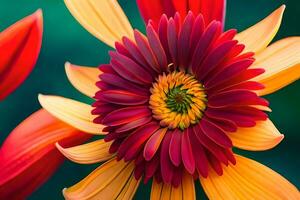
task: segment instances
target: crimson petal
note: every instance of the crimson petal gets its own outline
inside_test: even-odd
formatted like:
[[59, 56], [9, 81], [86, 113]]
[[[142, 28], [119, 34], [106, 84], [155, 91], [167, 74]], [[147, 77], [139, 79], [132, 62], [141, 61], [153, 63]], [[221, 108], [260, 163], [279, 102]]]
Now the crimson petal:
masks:
[[37, 60], [40, 51], [42, 40], [43, 24], [42, 11], [38, 10], [33, 14], [19, 21], [5, 30], [0, 33], [0, 89], [0, 100], [2, 100], [6, 97], [18, 87], [26, 78], [32, 70]]

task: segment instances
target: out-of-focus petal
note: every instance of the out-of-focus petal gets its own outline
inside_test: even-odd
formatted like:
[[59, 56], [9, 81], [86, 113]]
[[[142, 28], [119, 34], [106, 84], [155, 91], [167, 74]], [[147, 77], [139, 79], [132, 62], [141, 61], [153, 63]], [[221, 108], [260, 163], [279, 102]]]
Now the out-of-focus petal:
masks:
[[258, 95], [266, 95], [274, 92], [299, 79], [300, 75], [300, 37], [290, 37], [278, 41], [268, 47], [263, 51], [259, 54], [255, 56], [256, 61], [252, 67], [255, 68], [259, 67], [265, 69], [265, 73], [262, 74], [253, 79], [265, 85], [265, 89], [258, 91]]
[[39, 101], [43, 108], [59, 119], [72, 126], [87, 133], [96, 134], [103, 134], [102, 129], [105, 128], [101, 125], [93, 123], [94, 116], [91, 113], [92, 108], [90, 105], [80, 102], [62, 97], [57, 96], [45, 95], [39, 95]]
[[137, 4], [140, 12], [143, 18], [146, 23], [151, 19], [154, 23], [158, 23], [162, 15], [165, 14], [169, 17], [174, 17], [175, 13], [179, 12], [183, 20], [189, 12], [187, 11], [192, 11], [195, 15], [202, 14], [205, 22], [207, 24], [214, 20], [220, 21], [224, 25], [225, 16], [226, 8], [226, 0], [195, 0], [150, 0], [152, 1], [146, 0], [137, 0]]
[[65, 146], [71, 146], [81, 144], [91, 137], [91, 135], [83, 133], [68, 125], [58, 120], [46, 111], [41, 109], [30, 116], [13, 130], [4, 142], [0, 150], [0, 199], [23, 199], [34, 191], [49, 178], [63, 161], [63, 156], [55, 147], [55, 142], [59, 142]]
[[65, 68], [67, 76], [72, 85], [79, 91], [84, 94], [92, 98], [99, 89], [96, 85], [96, 82], [99, 81], [99, 77], [98, 77], [101, 73], [99, 69], [94, 67], [89, 67], [74, 65], [68, 62], [65, 64]]
[[261, 51], [268, 46], [268, 45], [272, 40], [275, 36], [280, 26], [282, 19], [283, 14], [285, 9], [285, 5], [282, 5], [281, 7], [276, 10], [263, 20], [249, 28], [236, 35], [235, 39], [236, 39], [241, 43], [245, 45], [245, 52], [253, 52], [257, 53]]
[[108, 161], [99, 167], [90, 174], [85, 178], [75, 185], [69, 188], [63, 190], [64, 197], [69, 200], [74, 199], [79, 199], [83, 200], [90, 199], [116, 199], [120, 195], [124, 195], [122, 199], [127, 199], [124, 197], [132, 197], [136, 190], [139, 181], [136, 181], [133, 174], [134, 166], [133, 162], [130, 163], [122, 161], [118, 161], [115, 159], [111, 159], [113, 160]]
[[184, 173], [182, 177], [181, 184], [177, 187], [175, 187], [170, 184], [164, 184], [163, 182], [159, 183], [155, 180], [153, 180], [152, 184], [150, 200], [194, 200], [196, 199], [196, 195], [195, 190], [194, 181], [193, 177], [189, 174], [185, 172]]
[[116, 0], [64, 0], [66, 5], [71, 13], [83, 27], [100, 40], [105, 43], [112, 47], [114, 47], [116, 41], [121, 41], [122, 37], [125, 36], [129, 38], [133, 38], [133, 31], [131, 26], [127, 18], [122, 9]]
[[233, 199], [253, 199], [283, 199], [296, 200], [300, 198], [299, 192], [296, 187], [289, 182], [282, 176], [271, 169], [257, 162], [247, 158], [235, 154], [236, 160], [236, 165], [229, 164], [229, 167], [223, 166], [223, 175], [221, 176], [217, 175], [211, 168], [208, 178], [200, 178], [201, 183], [209, 199], [218, 199], [222, 200]]
[[234, 146], [239, 148], [242, 149], [254, 151], [259, 151], [271, 149], [281, 142], [284, 137], [284, 135], [280, 133], [271, 121], [271, 120], [267, 119], [266, 121], [260, 121], [256, 122], [256, 126], [249, 128], [238, 128], [236, 132], [233, 133], [229, 132], [227, 133], [228, 137], [232, 140]]
[[105, 161], [111, 158], [114, 155], [109, 153], [109, 149], [111, 144], [111, 142], [105, 142], [103, 138], [99, 140], [78, 146], [68, 148], [64, 148], [58, 143], [56, 143], [56, 146], [61, 153], [70, 160], [77, 163], [84, 164], [91, 164]]
[[42, 11], [38, 10], [33, 14], [17, 22], [2, 32], [0, 34], [0, 90], [0, 100], [2, 100], [17, 88], [27, 77], [35, 66], [40, 51], [42, 40], [43, 24]]

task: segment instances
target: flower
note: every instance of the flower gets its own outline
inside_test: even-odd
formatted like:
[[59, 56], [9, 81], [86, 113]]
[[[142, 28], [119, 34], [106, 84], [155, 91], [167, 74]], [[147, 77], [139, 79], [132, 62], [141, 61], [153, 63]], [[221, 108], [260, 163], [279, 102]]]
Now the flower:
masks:
[[95, 36], [116, 49], [109, 53], [111, 58], [110, 64], [99, 66], [99, 72], [95, 68], [76, 66], [66, 62], [67, 75], [73, 85], [80, 91], [96, 100], [92, 107], [86, 104], [63, 97], [40, 95], [39, 100], [42, 106], [53, 115], [65, 123], [82, 131], [96, 135], [105, 135], [105, 139], [100, 139], [83, 145], [67, 148], [58, 143], [57, 147], [66, 157], [75, 162], [85, 164], [105, 162], [84, 179], [72, 187], [62, 190], [66, 199], [132, 199], [142, 179], [146, 182], [152, 178], [151, 199], [196, 199], [194, 185], [194, 180], [199, 180], [209, 199], [240, 199], [246, 198], [281, 199], [299, 199], [299, 192], [295, 187], [280, 175], [263, 165], [232, 152], [232, 147], [255, 151], [269, 149], [277, 145], [284, 138], [269, 119], [265, 111], [270, 111], [268, 103], [262, 96], [276, 91], [299, 78], [300, 74], [298, 49], [300, 44], [298, 37], [284, 39], [268, 46], [280, 26], [284, 5], [259, 23], [237, 35], [235, 30], [223, 31], [224, 19], [225, 1], [174, 1], [170, 0], [158, 1], [137, 0], [139, 7], [146, 24], [146, 36], [132, 28], [121, 8], [115, 0], [87, 1], [65, 0], [66, 5], [78, 21]]
[[[104, 134], [105, 138], [94, 142], [70, 148], [64, 148], [57, 143], [58, 149], [72, 161], [85, 164], [108, 160], [77, 184], [62, 191], [66, 199], [131, 199], [142, 179], [146, 182], [152, 178], [151, 199], [172, 199], [176, 196], [186, 199], [195, 199], [194, 179], [199, 179], [209, 199], [235, 199], [240, 197], [273, 199], [273, 198], [299, 199], [299, 192], [294, 186], [274, 171], [254, 161], [233, 153], [232, 147], [250, 150], [266, 150], [277, 145], [284, 138], [268, 118], [269, 104], [262, 96], [273, 92], [298, 79], [300, 74], [299, 62], [300, 56], [291, 49], [299, 48], [299, 38], [295, 37], [281, 40], [268, 47], [279, 27], [285, 6], [280, 7], [264, 20], [239, 34], [234, 30], [223, 31], [224, 19], [225, 1], [145, 1], [141, 0], [137, 2], [146, 24], [146, 36], [132, 28], [116, 1], [84, 1], [64, 0], [67, 6], [75, 18], [91, 33], [115, 49], [109, 52], [111, 63], [100, 66], [99, 79], [94, 76], [95, 69], [66, 64], [67, 75], [74, 86], [85, 94], [96, 99], [91, 113], [96, 116], [92, 125], [84, 104], [60, 97], [39, 95], [39, 99], [42, 106], [56, 117], [82, 130], [95, 134]], [[273, 79], [281, 77], [280, 82]]]
[[26, 78], [30, 73], [35, 65], [41, 48], [43, 27], [42, 11], [40, 9], [31, 15], [26, 17], [19, 21], [0, 33], [0, 53], [1, 57], [0, 62], [0, 100], [2, 100], [15, 90]]

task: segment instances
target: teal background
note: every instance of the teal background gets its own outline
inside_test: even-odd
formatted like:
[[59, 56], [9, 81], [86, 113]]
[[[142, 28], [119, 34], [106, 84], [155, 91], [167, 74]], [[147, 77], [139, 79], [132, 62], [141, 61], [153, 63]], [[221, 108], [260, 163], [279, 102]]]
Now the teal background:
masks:
[[[66, 8], [62, 0], [28, 0], [24, 1], [16, 0], [0, 0], [0, 30], [4, 29], [16, 21], [28, 15], [39, 8], [43, 8], [44, 18], [44, 33], [42, 50], [36, 67], [33, 72], [21, 87], [4, 101], [0, 102], [0, 143], [2, 143], [11, 130], [34, 111], [40, 108], [37, 98], [37, 93], [60, 95], [86, 102], [90, 101], [74, 89], [68, 81], [64, 71], [64, 64], [67, 60], [75, 64], [91, 66], [96, 66], [102, 63], [107, 63], [109, 59], [107, 52], [110, 48], [95, 38], [79, 25]], [[272, 95], [267, 96], [273, 111], [270, 116], [281, 132], [285, 134], [285, 138], [282, 143], [272, 150], [263, 152], [252, 152], [240, 151], [240, 153], [261, 162], [282, 174], [299, 188], [300, 184], [299, 170], [300, 166], [299, 147], [300, 137], [299, 133], [300, 97], [300, 82], [296, 82]], [[289, 36], [300, 35], [300, 26], [299, 22], [300, 12], [300, 0], [294, 0], [276, 1], [272, 0], [228, 0], [226, 28], [236, 28], [240, 31], [265, 17], [272, 11], [284, 3], [287, 7], [281, 28], [275, 40]], [[79, 165], [66, 161], [52, 178], [29, 198], [33, 200], [62, 199], [61, 190], [77, 182], [94, 169], [98, 165]], [[119, 0], [134, 28], [145, 30], [134, 0]], [[151, 184], [140, 186], [135, 199], [145, 199], [150, 193]], [[197, 194], [199, 199], [204, 199], [205, 195], [197, 182]]]

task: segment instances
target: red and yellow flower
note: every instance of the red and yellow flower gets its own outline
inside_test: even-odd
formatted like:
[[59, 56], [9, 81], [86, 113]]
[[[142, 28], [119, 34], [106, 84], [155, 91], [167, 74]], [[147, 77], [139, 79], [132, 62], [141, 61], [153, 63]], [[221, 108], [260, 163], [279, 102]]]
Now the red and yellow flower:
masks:
[[73, 100], [61, 97], [40, 95], [39, 100], [44, 109], [65, 123], [79, 130], [96, 135], [105, 135], [104, 139], [69, 148], [62, 147], [59, 142], [55, 145], [68, 158], [76, 163], [88, 164], [106, 161], [80, 182], [73, 186], [62, 191], [66, 199], [132, 199], [141, 181], [152, 180], [151, 199], [196, 199], [194, 185], [194, 180], [199, 180], [208, 197], [212, 199], [299, 199], [299, 191], [283, 177], [267, 167], [252, 160], [233, 153], [232, 147], [257, 151], [270, 149], [278, 144], [283, 138], [269, 118], [266, 112], [270, 111], [268, 102], [262, 96], [277, 91], [300, 77], [300, 41], [298, 37], [286, 38], [268, 46], [279, 28], [285, 6], [279, 8], [259, 23], [240, 33], [233, 29], [224, 32], [225, 1], [220, 0], [206, 1], [138, 0], [137, 2], [146, 24], [146, 35], [132, 28], [121, 8], [115, 0], [90, 1], [64, 0], [67, 6], [75, 18], [92, 34], [115, 49], [109, 53], [111, 59], [109, 64], [101, 65], [98, 69], [66, 64], [66, 70], [69, 80], [78, 90], [96, 100], [92, 106]]

